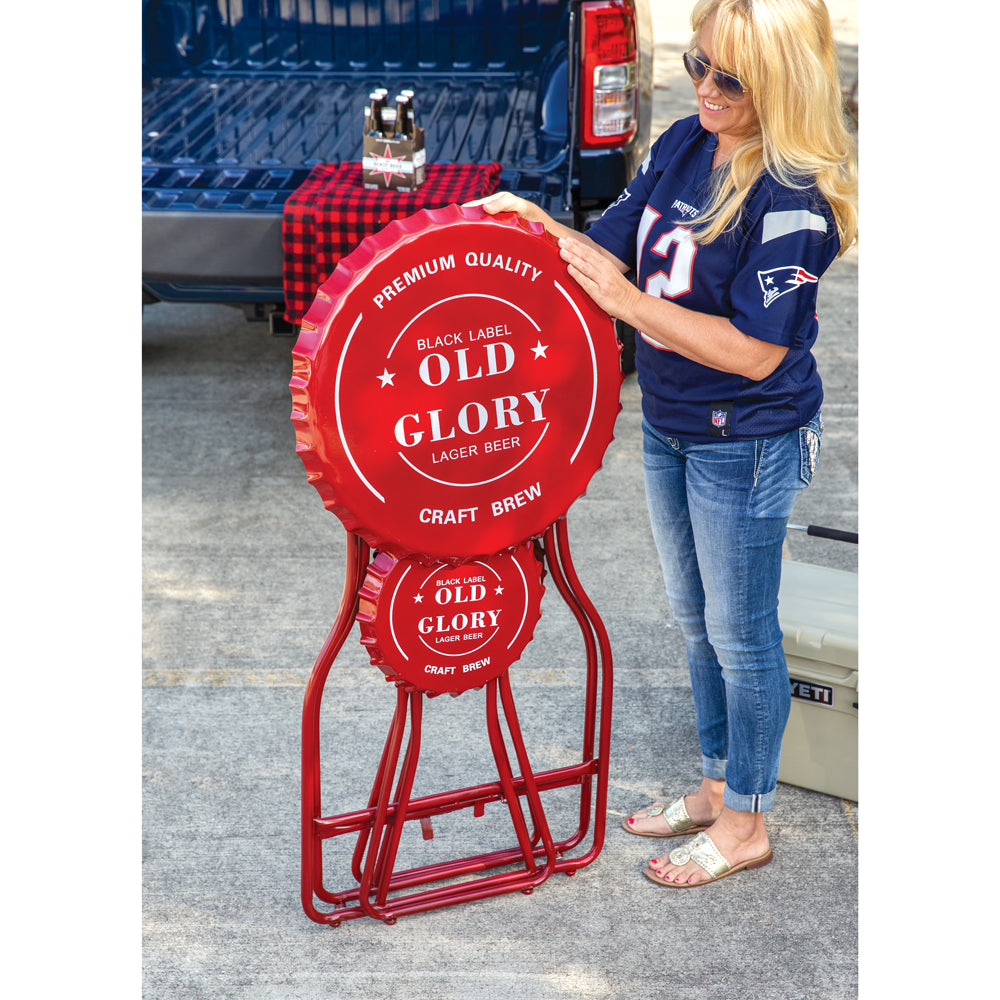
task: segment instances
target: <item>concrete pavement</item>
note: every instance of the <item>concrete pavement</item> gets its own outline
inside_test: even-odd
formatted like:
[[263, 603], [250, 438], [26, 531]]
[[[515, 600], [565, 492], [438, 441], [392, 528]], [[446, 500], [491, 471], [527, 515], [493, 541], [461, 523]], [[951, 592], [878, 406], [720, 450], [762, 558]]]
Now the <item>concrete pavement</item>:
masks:
[[[616, 669], [606, 845], [598, 860], [572, 878], [553, 876], [528, 897], [519, 893], [407, 917], [392, 927], [364, 918], [332, 930], [307, 920], [299, 904], [299, 726], [305, 679], [336, 612], [342, 581], [344, 531], [305, 479], [289, 418], [289, 340], [272, 339], [227, 308], [157, 306], [144, 312], [143, 995], [149, 1000], [335, 1000], [348, 997], [542, 1000], [583, 997], [779, 1000], [847, 1000], [857, 995], [857, 803], [782, 784], [769, 824], [775, 863], [697, 891], [670, 894], [641, 877], [644, 861], [660, 843], [626, 835], [619, 818], [655, 797], [687, 791], [698, 781], [698, 755], [682, 643], [666, 608], [645, 512], [641, 479], [638, 391], [633, 374], [624, 384], [615, 440], [585, 496], [571, 508], [568, 523], [576, 567], [610, 634]], [[816, 478], [796, 509], [796, 521], [857, 528], [857, 256], [838, 261], [821, 284], [819, 362], [827, 388], [823, 453]], [[511, 675], [533, 767], [540, 770], [578, 760], [583, 654], [577, 627], [562, 604], [547, 594], [535, 638]], [[334, 814], [364, 805], [392, 710], [394, 691], [352, 638], [337, 661], [324, 701], [326, 809]], [[483, 745], [483, 693], [428, 700], [416, 795], [493, 779]], [[491, 810], [478, 820], [463, 813], [435, 820], [435, 840], [407, 839], [412, 856], [485, 842], [503, 832]], [[658, 26], [658, 116], [673, 114], [668, 100], [684, 101], [671, 79], [687, 36], [663, 21]], [[790, 557], [854, 571], [858, 547], [791, 534]], [[339, 850], [331, 850], [330, 883], [338, 882]], [[849, 7], [832, 3], [835, 20]]]

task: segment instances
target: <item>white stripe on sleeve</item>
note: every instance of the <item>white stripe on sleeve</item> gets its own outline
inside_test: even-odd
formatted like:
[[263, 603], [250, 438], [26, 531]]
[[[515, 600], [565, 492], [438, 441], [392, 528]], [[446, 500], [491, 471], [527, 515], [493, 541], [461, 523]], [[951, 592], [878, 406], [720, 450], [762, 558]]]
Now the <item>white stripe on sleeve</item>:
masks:
[[827, 221], [823, 216], [803, 210], [771, 212], [764, 215], [762, 242], [765, 243], [779, 237], [803, 230], [814, 230], [825, 233], [827, 229]]

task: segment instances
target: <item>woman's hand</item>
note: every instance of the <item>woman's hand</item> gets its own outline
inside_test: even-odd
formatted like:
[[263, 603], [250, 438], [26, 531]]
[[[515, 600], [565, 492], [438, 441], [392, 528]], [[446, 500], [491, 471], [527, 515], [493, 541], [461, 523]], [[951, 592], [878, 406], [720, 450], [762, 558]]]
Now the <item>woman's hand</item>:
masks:
[[540, 222], [559, 242], [561, 258], [570, 264], [570, 273], [600, 307], [614, 316], [621, 316], [614, 308], [624, 309], [631, 300], [630, 293], [638, 296], [638, 291], [623, 276], [629, 267], [584, 235], [552, 219], [540, 206], [509, 192], [499, 192], [485, 198], [465, 203], [463, 207], [481, 206], [486, 213], [492, 215], [504, 212], [513, 212], [528, 222]]
[[605, 255], [592, 246], [570, 237], [559, 239], [560, 256], [568, 265], [569, 274], [594, 301], [599, 307], [613, 317], [624, 318], [635, 308], [641, 294], [637, 288], [625, 278], [622, 272], [623, 265], [614, 263]]
[[462, 207], [481, 207], [488, 215], [495, 215], [499, 213], [513, 212], [526, 221], [541, 224], [543, 228], [558, 239], [567, 236], [579, 237], [576, 231], [556, 221], [537, 204], [508, 192], [499, 192], [487, 197], [464, 203]]
[[499, 192], [487, 197], [464, 203], [462, 207], [482, 207], [487, 214], [494, 215], [499, 213], [512, 212], [527, 221], [541, 222], [544, 224], [550, 221], [546, 213], [538, 206], [509, 192]]

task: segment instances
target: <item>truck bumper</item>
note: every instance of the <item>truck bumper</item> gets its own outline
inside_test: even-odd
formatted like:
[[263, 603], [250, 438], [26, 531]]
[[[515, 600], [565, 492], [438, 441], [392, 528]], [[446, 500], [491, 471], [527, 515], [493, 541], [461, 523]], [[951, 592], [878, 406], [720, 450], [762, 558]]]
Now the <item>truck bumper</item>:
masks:
[[274, 212], [223, 212], [143, 211], [142, 227], [143, 284], [154, 297], [168, 301], [283, 302], [283, 282], [282, 215]]
[[[208, 212], [156, 210], [143, 212], [142, 222], [143, 286], [148, 297], [162, 301], [227, 303], [234, 304], [267, 303], [278, 305], [284, 302], [283, 274], [282, 215], [277, 212]], [[552, 211], [550, 206], [550, 214], [565, 225], [573, 225], [572, 212]]]

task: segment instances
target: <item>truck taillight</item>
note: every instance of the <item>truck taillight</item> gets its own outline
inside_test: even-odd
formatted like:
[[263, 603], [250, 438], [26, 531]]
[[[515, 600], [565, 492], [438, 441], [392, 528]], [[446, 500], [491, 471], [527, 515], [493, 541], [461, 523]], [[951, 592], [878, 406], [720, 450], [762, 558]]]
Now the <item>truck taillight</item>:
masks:
[[631, 139], [637, 129], [638, 74], [635, 18], [632, 3], [619, 0], [596, 0], [583, 3], [582, 48], [582, 148], [603, 148], [623, 145]]

